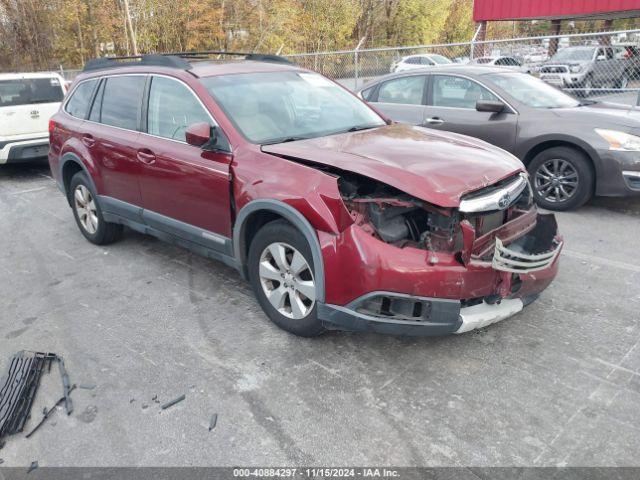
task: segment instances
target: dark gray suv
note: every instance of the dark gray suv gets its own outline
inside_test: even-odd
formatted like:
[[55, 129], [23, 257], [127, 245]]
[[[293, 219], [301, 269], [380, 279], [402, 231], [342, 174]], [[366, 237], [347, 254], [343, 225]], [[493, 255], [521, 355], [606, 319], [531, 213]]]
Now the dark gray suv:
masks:
[[526, 165], [531, 176], [535, 198], [539, 205], [552, 210], [569, 210], [583, 205], [592, 195], [617, 196], [640, 194], [640, 112], [626, 106], [578, 100], [536, 78], [524, 73], [506, 71], [497, 67], [467, 66], [448, 66], [406, 72], [384, 76], [365, 86], [358, 94], [393, 120], [431, 128], [451, 131], [479, 138], [511, 152]]

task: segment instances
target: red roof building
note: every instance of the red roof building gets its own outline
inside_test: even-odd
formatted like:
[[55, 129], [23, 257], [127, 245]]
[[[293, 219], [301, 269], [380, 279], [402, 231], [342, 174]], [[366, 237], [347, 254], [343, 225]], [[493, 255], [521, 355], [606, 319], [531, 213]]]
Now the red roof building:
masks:
[[640, 0], [474, 0], [474, 6], [473, 17], [475, 22], [515, 20], [550, 19], [590, 19], [599, 18], [603, 19], [626, 18], [640, 16]]

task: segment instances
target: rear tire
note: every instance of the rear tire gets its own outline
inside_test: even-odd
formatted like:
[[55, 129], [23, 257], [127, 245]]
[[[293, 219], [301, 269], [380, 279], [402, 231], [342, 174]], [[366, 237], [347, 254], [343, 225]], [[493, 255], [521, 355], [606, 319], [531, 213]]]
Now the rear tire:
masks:
[[85, 172], [78, 172], [71, 179], [68, 195], [77, 225], [84, 237], [92, 243], [99, 245], [104, 245], [112, 243], [116, 241], [121, 237], [123, 230], [123, 225], [112, 223], [105, 221], [102, 212], [98, 199], [98, 195]]
[[571, 147], [554, 147], [543, 151], [536, 155], [527, 167], [531, 177], [534, 197], [538, 205], [549, 210], [564, 211], [578, 208], [586, 203], [591, 198], [594, 184], [594, 176], [590, 163], [585, 154]]
[[308, 242], [302, 233], [285, 220], [278, 220], [267, 224], [258, 231], [250, 245], [248, 257], [248, 270], [250, 282], [258, 301], [269, 318], [279, 327], [298, 336], [307, 337], [317, 336], [325, 331], [317, 315], [315, 272], [311, 249]]

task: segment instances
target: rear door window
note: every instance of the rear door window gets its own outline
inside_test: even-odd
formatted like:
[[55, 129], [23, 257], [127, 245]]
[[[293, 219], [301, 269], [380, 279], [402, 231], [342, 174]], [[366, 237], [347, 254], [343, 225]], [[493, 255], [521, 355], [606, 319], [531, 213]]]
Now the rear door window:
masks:
[[101, 123], [129, 130], [138, 130], [139, 124], [142, 98], [146, 80], [146, 76], [140, 75], [125, 75], [121, 76], [107, 77], [102, 98], [101, 117]]
[[67, 113], [75, 117], [83, 119], [86, 117], [93, 93], [95, 87], [97, 83], [97, 80], [89, 80], [81, 83], [76, 87], [66, 105], [65, 110]]
[[0, 80], [0, 107], [5, 106], [14, 106], [35, 104], [56, 103], [61, 102], [64, 96], [64, 93], [59, 79], [55, 77], [39, 78], [18, 79]]

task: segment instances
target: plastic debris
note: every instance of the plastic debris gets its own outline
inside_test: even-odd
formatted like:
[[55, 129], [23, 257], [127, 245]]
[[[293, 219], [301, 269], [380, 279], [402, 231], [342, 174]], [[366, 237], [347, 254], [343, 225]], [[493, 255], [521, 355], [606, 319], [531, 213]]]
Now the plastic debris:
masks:
[[217, 423], [218, 415], [217, 413], [214, 413], [210, 419], [209, 428], [208, 430], [211, 431], [215, 428]]
[[187, 395], [183, 394], [182, 395], [162, 405], [161, 408], [163, 410], [173, 406], [182, 401], [185, 400], [186, 396]]

